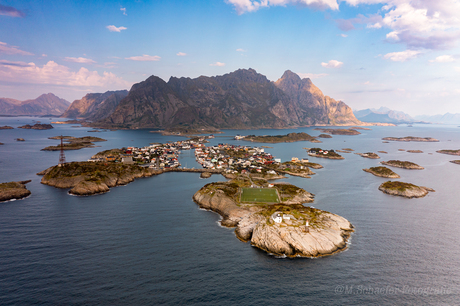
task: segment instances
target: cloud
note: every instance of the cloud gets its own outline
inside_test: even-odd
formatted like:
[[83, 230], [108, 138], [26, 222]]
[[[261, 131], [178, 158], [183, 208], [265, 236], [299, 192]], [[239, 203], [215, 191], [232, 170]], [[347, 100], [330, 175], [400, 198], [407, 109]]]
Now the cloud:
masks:
[[343, 31], [348, 31], [353, 30], [355, 29], [355, 25], [354, 27], [352, 20], [341, 19], [337, 19], [336, 21], [335, 19], [336, 24], [339, 29]]
[[389, 53], [383, 56], [385, 59], [389, 59], [393, 61], [403, 62], [410, 59], [415, 58], [420, 54], [422, 53], [421, 51], [413, 50], [404, 50], [406, 51], [399, 52], [395, 52]]
[[235, 50], [238, 52], [246, 52], [248, 51], [241, 48], [239, 48]]
[[69, 62], [82, 63], [92, 64], [96, 63], [95, 61], [87, 58], [79, 57], [78, 58], [72, 57], [65, 57], [65, 59], [64, 60]]
[[179, 52], [175, 55], [180, 56], [186, 56], [187, 54], [183, 52]]
[[20, 50], [17, 46], [11, 46], [6, 43], [2, 42], [0, 42], [0, 53], [8, 54], [13, 55], [35, 55], [29, 52]]
[[340, 34], [340, 36], [344, 38], [348, 37], [348, 35], [346, 34]]
[[124, 59], [126, 59], [136, 61], [158, 61], [162, 58], [159, 56], [154, 56], [143, 54], [145, 55], [139, 56], [135, 56], [127, 58]]
[[226, 0], [226, 2], [234, 6], [236, 11], [240, 15], [249, 12], [254, 12], [262, 8], [267, 8], [273, 6], [279, 6], [294, 5], [302, 7], [307, 7], [315, 9], [323, 10], [327, 9], [338, 10], [339, 6], [336, 0]]
[[329, 74], [323, 73], [318, 74], [308, 73], [297, 73], [297, 76], [298, 74], [300, 78], [305, 79], [303, 78], [308, 78], [312, 79], [321, 78], [326, 76]]
[[321, 65], [322, 66], [326, 68], [340, 68], [343, 64], [344, 63], [336, 60], [331, 60], [327, 63], [322, 62]]
[[108, 29], [110, 30], [108, 31], [115, 32], [121, 32], [122, 30], [126, 30], [127, 28], [122, 26], [118, 27], [117, 27], [113, 25], [109, 25], [105, 27]]
[[220, 67], [225, 66], [225, 63], [217, 62], [210, 64], [210, 66], [216, 66]]
[[455, 58], [451, 55], [443, 55], [436, 57], [436, 59], [428, 61], [430, 62], [434, 62], [443, 63], [451, 62], [455, 61]]
[[66, 66], [60, 65], [51, 60], [41, 67], [36, 65], [35, 63], [15, 62], [0, 60], [0, 81], [28, 84], [44, 84], [81, 87], [79, 86], [92, 87], [106, 87], [110, 86], [123, 87], [129, 87], [131, 84], [112, 73], [108, 72], [103, 72], [101, 76], [97, 71], [90, 71], [83, 67], [76, 71], [72, 71]]
[[25, 13], [15, 8], [8, 6], [0, 5], [0, 15], [3, 15], [13, 17], [25, 17], [26, 15]]
[[124, 7], [120, 8], [120, 11], [124, 12], [123, 13], [123, 15], [127, 15], [126, 10], [126, 8], [122, 8]]

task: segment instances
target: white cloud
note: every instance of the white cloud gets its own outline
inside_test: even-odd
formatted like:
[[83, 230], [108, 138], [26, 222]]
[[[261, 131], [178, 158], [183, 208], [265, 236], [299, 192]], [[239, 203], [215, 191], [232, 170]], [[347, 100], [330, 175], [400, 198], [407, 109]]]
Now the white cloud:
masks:
[[122, 8], [124, 7], [120, 8], [120, 11], [124, 12], [123, 13], [123, 15], [127, 15], [126, 10], [126, 8]]
[[216, 66], [220, 67], [225, 66], [225, 63], [217, 62], [215, 63], [210, 64], [210, 66]]
[[0, 81], [5, 81], [27, 84], [43, 84], [69, 86], [101, 87], [116, 86], [125, 88], [130, 86], [131, 84], [112, 73], [104, 71], [101, 76], [97, 71], [90, 71], [83, 67], [76, 71], [71, 71], [68, 67], [58, 64], [53, 61], [50, 61], [41, 67], [32, 62], [28, 63], [22, 62], [13, 62], [4, 60], [0, 60]]
[[241, 48], [239, 48], [235, 50], [238, 52], [246, 52], [248, 51]]
[[154, 56], [143, 54], [145, 55], [139, 56], [135, 56], [127, 58], [125, 58], [125, 59], [137, 61], [158, 61], [162, 58], [159, 56]]
[[344, 38], [348, 37], [348, 35], [346, 34], [340, 34], [340, 36]]
[[118, 27], [117, 27], [113, 25], [110, 25], [106, 26], [107, 29], [112, 32], [121, 32], [122, 30], [126, 30], [127, 28], [122, 26]]
[[175, 55], [180, 56], [186, 56], [187, 54], [183, 52], [179, 52]]
[[430, 62], [434, 62], [443, 63], [451, 62], [455, 61], [454, 57], [451, 55], [443, 55], [436, 57], [436, 59], [428, 61]]
[[87, 58], [79, 57], [78, 58], [72, 57], [65, 57], [65, 61], [79, 63], [93, 64], [96, 63], [95, 61]]
[[343, 64], [344, 63], [336, 60], [330, 60], [328, 63], [322, 62], [321, 65], [322, 66], [326, 68], [340, 68]]
[[308, 73], [297, 73], [297, 76], [298, 74], [300, 78], [305, 79], [303, 78], [308, 78], [312, 79], [321, 78], [326, 76], [329, 74], [322, 73], [318, 74]]
[[393, 61], [403, 62], [410, 59], [415, 58], [420, 54], [422, 53], [421, 51], [413, 50], [404, 50], [406, 51], [387, 53], [389, 54], [384, 55], [385, 60], [386, 59], [389, 59]]
[[322, 10], [327, 9], [338, 10], [339, 6], [336, 0], [226, 0], [226, 2], [234, 6], [238, 14], [241, 14], [249, 12], [255, 12], [261, 8], [273, 6], [279, 6], [294, 5], [308, 7]]
[[35, 55], [31, 53], [26, 51], [21, 50], [16, 46], [11, 46], [6, 43], [2, 42], [0, 42], [0, 53], [8, 54], [13, 55], [13, 54], [22, 55]]

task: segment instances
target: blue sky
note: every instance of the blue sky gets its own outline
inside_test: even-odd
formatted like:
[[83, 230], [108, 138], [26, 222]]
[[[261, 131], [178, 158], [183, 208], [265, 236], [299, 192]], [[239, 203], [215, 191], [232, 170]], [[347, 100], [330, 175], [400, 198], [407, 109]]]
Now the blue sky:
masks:
[[21, 100], [34, 98], [43, 93], [51, 92], [71, 102], [82, 97], [87, 93], [130, 88], [132, 84], [142, 81], [151, 75], [156, 75], [167, 81], [171, 76], [196, 78], [201, 75], [212, 76], [225, 74], [240, 68], [253, 68], [274, 82], [288, 69], [312, 80], [326, 95], [342, 100], [354, 109], [385, 106], [414, 115], [460, 112], [460, 51], [458, 45], [460, 38], [460, 0], [278, 0], [112, 1], [0, 1], [0, 96]]

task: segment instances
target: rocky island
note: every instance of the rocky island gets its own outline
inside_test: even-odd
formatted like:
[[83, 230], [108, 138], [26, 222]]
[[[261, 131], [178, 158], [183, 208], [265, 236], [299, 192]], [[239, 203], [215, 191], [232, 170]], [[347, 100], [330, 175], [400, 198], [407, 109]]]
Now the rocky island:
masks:
[[325, 150], [318, 148], [312, 148], [307, 151], [309, 156], [324, 158], [333, 159], [344, 159], [341, 155], [337, 153], [333, 150]]
[[317, 128], [314, 130], [319, 130], [323, 132], [324, 133], [328, 133], [334, 135], [357, 135], [361, 134], [360, 132], [355, 129], [350, 128], [346, 129], [340, 129], [322, 128]]
[[43, 124], [37, 123], [32, 126], [28, 124], [27, 124], [23, 126], [19, 126], [18, 128], [27, 129], [44, 130], [55, 128], [50, 124]]
[[259, 136], [253, 135], [249, 135], [243, 138], [245, 140], [254, 142], [271, 143], [293, 142], [302, 141], [309, 141], [313, 143], [322, 143], [317, 138], [309, 135], [309, 134], [302, 132], [298, 133], [290, 133], [286, 135], [277, 135], [273, 136], [269, 135]]
[[424, 169], [424, 168], [414, 163], [408, 161], [390, 160], [388, 161], [382, 161], [381, 164], [382, 164], [395, 167], [407, 169], [421, 170]]
[[30, 195], [32, 193], [26, 188], [25, 184], [26, 184], [32, 181], [30, 180], [26, 180], [28, 181], [11, 182], [3, 183], [0, 184], [0, 202], [7, 201], [15, 199], [21, 199], [26, 197]]
[[458, 150], [441, 150], [435, 151], [438, 153], [452, 155], [460, 156], [460, 149]]
[[354, 153], [356, 154], [361, 156], [361, 157], [373, 159], [378, 159], [381, 157], [375, 153], [371, 152], [366, 152], [368, 153]]
[[380, 166], [378, 167], [372, 167], [367, 169], [363, 169], [363, 171], [370, 173], [376, 176], [387, 178], [400, 178], [400, 176], [387, 167]]
[[449, 162], [452, 162], [450, 163], [459, 164], [460, 166], [460, 160], [454, 160]]
[[[92, 142], [97, 142], [106, 141], [106, 140], [101, 138], [89, 136], [80, 137], [78, 138], [70, 136], [55, 136], [53, 137], [49, 137], [49, 139], [53, 139], [57, 140], [62, 138], [65, 142], [63, 144], [62, 149], [65, 150], [78, 150], [84, 148], [94, 147], [94, 143]], [[57, 151], [61, 150], [61, 145], [56, 145], [58, 146], [49, 146], [42, 149], [42, 151]]]
[[394, 141], [413, 142], [439, 142], [439, 140], [429, 137], [418, 137], [408, 136], [406, 137], [388, 137], [382, 138], [382, 140], [389, 141]]
[[[219, 213], [222, 217], [221, 225], [229, 227], [236, 227], [235, 233], [239, 239], [246, 242], [250, 241], [252, 245], [275, 255], [293, 257], [299, 256], [306, 257], [318, 257], [333, 254], [346, 248], [348, 239], [353, 229], [351, 223], [343, 217], [324, 211], [310, 207], [303, 206], [302, 203], [313, 202], [313, 195], [300, 188], [290, 184], [274, 184], [270, 189], [267, 182], [261, 180], [257, 182], [259, 188], [249, 188], [251, 183], [242, 176], [235, 180], [208, 184], [195, 193], [193, 198], [200, 207]], [[271, 191], [279, 196], [279, 201], [274, 203], [260, 202], [244, 202], [244, 196], [247, 189], [250, 193], [255, 190]]]
[[13, 127], [9, 126], [5, 126], [7, 125], [3, 126], [0, 126], [0, 130], [5, 129], [15, 129]]
[[421, 186], [417, 186], [413, 184], [409, 183], [402, 182], [396, 181], [388, 181], [383, 183], [379, 186], [379, 190], [387, 194], [409, 198], [418, 198], [426, 196], [430, 192], [434, 192], [434, 190], [430, 188]]

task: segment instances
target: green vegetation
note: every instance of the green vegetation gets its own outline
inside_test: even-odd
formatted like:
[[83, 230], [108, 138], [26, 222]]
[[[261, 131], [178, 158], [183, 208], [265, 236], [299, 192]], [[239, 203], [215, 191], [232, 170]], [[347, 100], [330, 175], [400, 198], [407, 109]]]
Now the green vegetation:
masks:
[[301, 141], [320, 142], [320, 141], [316, 139], [316, 137], [311, 136], [306, 133], [302, 132], [300, 133], [290, 133], [286, 135], [277, 135], [273, 136], [269, 135], [261, 136], [249, 135], [244, 138], [244, 140], [252, 141], [257, 142], [270, 143], [293, 142]]
[[422, 169], [424, 168], [412, 162], [407, 161], [393, 160], [388, 160], [390, 161], [386, 161], [382, 162], [382, 164], [396, 167], [410, 169]]
[[325, 133], [328, 133], [334, 135], [357, 135], [361, 134], [360, 132], [354, 129], [348, 128], [350, 129], [338, 129], [320, 128], [315, 128], [315, 130], [319, 130]]
[[[63, 145], [63, 149], [66, 150], [76, 150], [89, 147], [93, 147], [94, 143], [92, 142], [98, 142], [105, 141], [107, 140], [101, 138], [90, 136], [86, 136], [78, 138], [70, 136], [62, 136], [64, 142]], [[56, 146], [49, 146], [41, 150], [44, 151], [57, 151], [61, 149], [61, 145], [60, 144]], [[51, 139], [60, 140], [61, 136], [56, 136], [48, 138]]]
[[386, 167], [382, 166], [377, 166], [379, 167], [372, 167], [369, 169], [373, 171], [373, 172], [387, 176], [395, 175], [397, 174], [390, 169]]
[[380, 186], [386, 189], [393, 190], [397, 190], [401, 192], [403, 192], [407, 190], [407, 189], [411, 189], [418, 188], [418, 186], [414, 185], [414, 184], [396, 181], [388, 181], [384, 183]]
[[310, 154], [317, 154], [314, 156], [320, 157], [338, 159], [343, 159], [343, 157], [339, 154], [337, 153], [333, 150], [324, 150], [320, 148], [312, 148], [307, 152]]
[[445, 154], [452, 155], [460, 155], [460, 149], [458, 150], [442, 150], [437, 151], [435, 152]]
[[304, 225], [306, 220], [310, 221], [309, 222], [309, 226], [314, 227], [318, 227], [321, 220], [321, 216], [325, 212], [315, 208], [308, 207], [298, 204], [289, 205], [281, 204], [275, 204], [273, 205], [267, 205], [263, 206], [264, 209], [258, 213], [263, 216], [267, 218], [268, 222], [270, 222], [269, 218], [276, 212], [280, 212], [284, 214], [289, 214], [295, 217], [299, 221], [299, 220], [303, 222], [296, 222], [298, 224], [300, 223]]
[[273, 188], [242, 188], [241, 191], [241, 202], [244, 203], [252, 202], [259, 203], [279, 203], [279, 196], [277, 190]]

